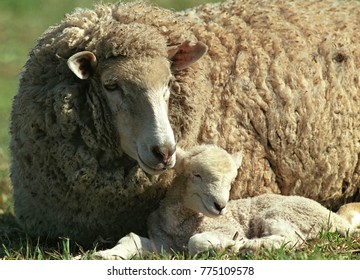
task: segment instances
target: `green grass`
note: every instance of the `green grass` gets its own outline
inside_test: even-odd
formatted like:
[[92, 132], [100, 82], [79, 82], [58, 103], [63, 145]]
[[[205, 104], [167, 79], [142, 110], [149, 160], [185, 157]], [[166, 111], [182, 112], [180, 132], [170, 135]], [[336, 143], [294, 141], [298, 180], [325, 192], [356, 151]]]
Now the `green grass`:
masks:
[[[25, 0], [0, 0], [0, 122], [0, 259], [71, 259], [75, 257], [82, 259], [91, 259], [92, 250], [87, 251], [67, 239], [59, 239], [56, 243], [27, 236], [17, 225], [13, 214], [11, 190], [9, 175], [9, 153], [8, 149], [9, 141], [9, 117], [12, 99], [16, 93], [19, 75], [20, 71], [26, 60], [28, 51], [32, 48], [39, 35], [49, 26], [58, 23], [66, 13], [79, 6], [84, 7], [92, 7], [94, 0], [35, 0], [31, 1]], [[336, 233], [323, 232], [319, 235], [319, 239], [309, 244], [305, 244], [299, 249], [284, 248], [276, 250], [263, 250], [257, 255], [247, 253], [239, 254], [224, 252], [209, 252], [199, 255], [196, 259], [306, 259], [360, 259], [360, 238], [352, 239], [348, 237], [341, 237]], [[197, 4], [209, 2], [209, 0], [184, 0], [180, 1], [170, 0], [156, 0], [159, 5], [177, 10], [193, 6]], [[190, 259], [186, 254], [177, 253], [173, 256], [163, 254], [146, 257], [152, 259]], [[106, 0], [103, 2], [114, 2], [115, 0]]]
[[[360, 260], [360, 237], [341, 236], [336, 232], [325, 231], [318, 234], [319, 238], [311, 242], [302, 244], [299, 248], [283, 247], [279, 249], [263, 249], [259, 252], [255, 254], [249, 252], [237, 253], [226, 251], [216, 251], [212, 250], [198, 255], [194, 257], [189, 256], [185, 253], [181, 253], [175, 252], [171, 255], [165, 253], [159, 254], [151, 254], [141, 259], [162, 260], [189, 260], [193, 259], [200, 260], [234, 260], [238, 259], [249, 260], [345, 260]], [[68, 260], [72, 259], [89, 260], [93, 259], [92, 254], [96, 251], [96, 246], [90, 250], [85, 250], [80, 246], [71, 242], [69, 239], [61, 238], [56, 242], [50, 242], [29, 237], [18, 228], [12, 216], [8, 214], [0, 216], [0, 240], [2, 240], [0, 250], [0, 259], [9, 260], [45, 260], [49, 259], [54, 260]]]

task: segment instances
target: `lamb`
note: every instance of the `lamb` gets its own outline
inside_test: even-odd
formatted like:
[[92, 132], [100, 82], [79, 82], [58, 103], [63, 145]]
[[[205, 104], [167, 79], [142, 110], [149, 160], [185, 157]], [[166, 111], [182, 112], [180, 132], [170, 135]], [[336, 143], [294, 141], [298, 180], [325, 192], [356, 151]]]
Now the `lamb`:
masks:
[[67, 236], [81, 244], [91, 244], [99, 236], [108, 241], [131, 232], [146, 233], [146, 218], [158, 205], [172, 181], [171, 172], [162, 172], [173, 167], [176, 160], [176, 145], [186, 148], [203, 143], [214, 143], [232, 153], [241, 149], [247, 160], [236, 178], [231, 191], [231, 199], [250, 197], [266, 193], [276, 193], [308, 197], [335, 211], [344, 203], [359, 200], [360, 172], [360, 113], [360, 70], [360, 4], [356, 1], [325, 0], [291, 1], [230, 0], [225, 2], [200, 6], [185, 11], [175, 12], [137, 1], [132, 3], [100, 4], [93, 9], [77, 9], [57, 25], [49, 28], [40, 38], [32, 50], [22, 73], [18, 92], [13, 101], [10, 126], [11, 178], [14, 191], [14, 209], [19, 222], [29, 234], [50, 237]]
[[297, 247], [305, 241], [316, 238], [322, 229], [336, 230], [343, 235], [359, 232], [355, 227], [360, 225], [360, 203], [352, 203], [343, 205], [337, 214], [332, 212], [313, 200], [298, 196], [284, 196], [276, 194], [264, 194], [254, 197], [228, 201], [230, 193], [231, 184], [234, 180], [242, 158], [240, 153], [231, 156], [225, 150], [213, 145], [199, 145], [186, 152], [178, 151], [178, 159], [175, 168], [177, 174], [173, 185], [168, 191], [159, 208], [150, 214], [148, 221], [149, 238], [142, 237], [132, 233], [122, 238], [114, 248], [97, 252], [93, 255], [98, 258], [109, 259], [129, 259], [135, 256], [140, 257], [149, 252], [159, 253], [163, 250], [170, 254], [188, 250], [191, 255], [212, 249], [224, 249], [229, 247], [233, 250], [250, 250], [257, 253], [262, 247], [269, 249], [284, 246]]

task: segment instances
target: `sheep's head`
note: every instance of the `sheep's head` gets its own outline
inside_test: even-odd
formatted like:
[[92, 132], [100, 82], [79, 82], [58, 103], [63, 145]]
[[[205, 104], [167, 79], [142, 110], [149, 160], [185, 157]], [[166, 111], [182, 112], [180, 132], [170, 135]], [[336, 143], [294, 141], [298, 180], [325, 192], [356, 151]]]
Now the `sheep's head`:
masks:
[[[143, 31], [141, 25], [117, 25], [111, 27], [112, 33], [101, 41], [96, 48], [96, 52], [84, 51], [75, 54], [68, 59], [68, 68], [80, 79], [90, 81], [89, 85], [97, 89], [97, 94], [105, 96], [112, 114], [112, 118], [119, 137], [122, 150], [128, 155], [136, 160], [144, 171], [150, 174], [158, 174], [174, 166], [176, 157], [175, 153], [176, 145], [173, 132], [167, 115], [170, 92], [170, 84], [172, 77], [172, 72], [182, 70], [198, 60], [206, 52], [207, 47], [199, 42], [191, 45], [187, 41], [176, 46], [167, 47], [164, 39], [159, 43], [158, 35], [152, 35], [153, 30]], [[157, 50], [162, 43], [162, 50]]]
[[226, 205], [229, 199], [231, 185], [237, 175], [237, 171], [241, 164], [242, 158], [241, 152], [231, 155], [224, 150], [214, 145], [200, 145], [186, 152], [178, 149], [177, 156], [177, 162], [175, 169], [177, 174], [185, 179], [185, 186], [183, 198], [186, 207], [196, 212], [200, 212], [207, 216], [212, 217], [223, 214]]

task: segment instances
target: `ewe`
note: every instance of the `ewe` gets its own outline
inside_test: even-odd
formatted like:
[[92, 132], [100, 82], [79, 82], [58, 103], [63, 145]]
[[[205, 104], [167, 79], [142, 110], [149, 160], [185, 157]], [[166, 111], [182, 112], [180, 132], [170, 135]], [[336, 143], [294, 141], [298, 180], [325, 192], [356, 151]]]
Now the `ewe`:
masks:
[[148, 221], [148, 230], [149, 238], [141, 237], [136, 234], [131, 233], [121, 239], [114, 248], [97, 252], [95, 256], [107, 259], [114, 259], [119, 258], [126, 259], [136, 256], [140, 256], [146, 252], [159, 252], [163, 250], [171, 254], [172, 250], [182, 251], [187, 248], [192, 255], [212, 248], [223, 249], [230, 246], [234, 250], [258, 250], [262, 247], [271, 248], [277, 248], [283, 245], [296, 246], [307, 240], [315, 238], [322, 229], [338, 230], [340, 234], [352, 233], [356, 231], [355, 227], [360, 215], [360, 203], [347, 204], [340, 208], [341, 215], [332, 212], [313, 200], [297, 196], [284, 196], [273, 194], [264, 194], [257, 197], [228, 201], [231, 184], [235, 178], [243, 156], [239, 153], [232, 156], [222, 149], [213, 145], [200, 145], [187, 152], [178, 151], [178, 159], [175, 168], [177, 175], [171, 188], [157, 210], [150, 214]]
[[30, 53], [21, 76], [18, 92], [14, 99], [11, 117], [11, 179], [14, 191], [14, 209], [19, 222], [30, 235], [51, 237], [67, 236], [82, 244], [91, 244], [98, 235], [110, 240], [131, 232], [145, 233], [145, 222], [149, 213], [157, 208], [167, 189], [167, 172], [157, 175], [175, 164], [175, 146], [189, 147], [211, 142], [232, 152], [242, 149], [247, 160], [232, 186], [231, 199], [274, 193], [304, 196], [313, 199], [334, 210], [346, 202], [359, 200], [360, 172], [360, 1], [319, 0], [295, 1], [230, 0], [199, 6], [179, 13], [137, 1], [132, 3], [99, 4], [93, 9], [77, 9], [43, 33]]

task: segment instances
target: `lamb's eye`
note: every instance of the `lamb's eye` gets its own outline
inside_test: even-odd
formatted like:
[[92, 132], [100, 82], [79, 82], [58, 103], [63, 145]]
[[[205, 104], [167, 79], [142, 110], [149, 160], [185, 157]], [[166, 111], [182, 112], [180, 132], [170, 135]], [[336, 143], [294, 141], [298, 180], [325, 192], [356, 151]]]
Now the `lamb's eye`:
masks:
[[104, 86], [105, 89], [109, 91], [114, 91], [118, 89], [119, 87], [117, 83], [105, 83]]

